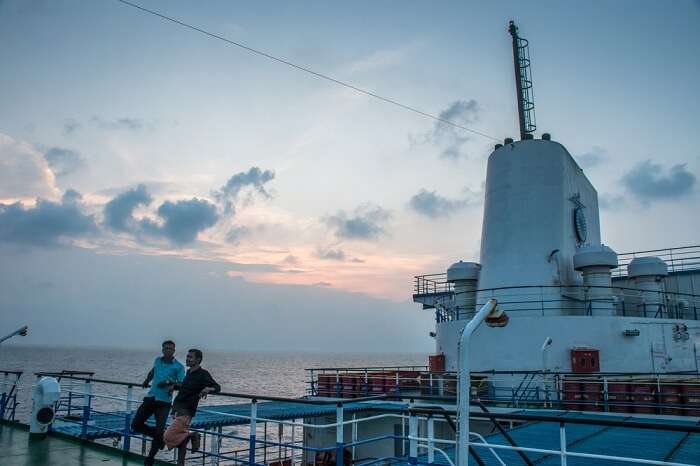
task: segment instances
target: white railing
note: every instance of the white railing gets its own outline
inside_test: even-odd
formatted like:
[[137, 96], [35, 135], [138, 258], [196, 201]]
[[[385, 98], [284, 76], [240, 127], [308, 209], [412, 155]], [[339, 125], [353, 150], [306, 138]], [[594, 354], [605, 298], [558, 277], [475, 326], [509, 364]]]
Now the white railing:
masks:
[[[219, 416], [218, 427], [196, 430], [204, 436], [203, 450], [194, 458], [203, 464], [218, 465], [231, 464], [297, 466], [311, 462], [328, 466], [344, 466], [347, 456], [356, 465], [370, 466], [382, 461], [359, 459], [363, 450], [376, 448], [385, 450], [398, 441], [401, 446], [390, 456], [383, 458], [386, 462], [435, 463], [437, 454], [452, 466], [456, 463], [450, 455], [456, 446], [456, 435], [445, 435], [446, 429], [434, 429], [437, 422], [453, 425], [449, 417], [454, 414], [443, 410], [428, 412], [431, 408], [421, 403], [418, 396], [407, 410], [399, 403], [392, 409], [367, 405], [367, 413], [349, 412], [345, 405], [357, 399], [340, 399], [327, 402], [316, 399], [290, 399], [238, 394], [209, 395], [214, 400], [248, 400], [248, 414], [231, 413], [212, 405], [200, 406], [200, 414]], [[99, 431], [101, 435], [92, 436], [118, 439], [118, 445], [125, 451], [139, 450], [132, 440], [140, 441], [142, 452], [149, 440], [130, 431], [130, 422], [134, 409], [140, 401], [134, 394], [140, 388], [135, 384], [87, 379], [64, 394], [81, 403], [72, 407], [73, 412], [79, 412], [81, 416], [58, 418], [64, 422], [73, 423], [80, 427], [80, 436], [86, 438]], [[581, 422], [574, 419], [563, 419], [559, 426], [559, 448], [546, 449], [528, 445], [494, 443], [494, 437], [486, 438], [476, 432], [471, 432], [468, 446], [492, 456], [499, 465], [506, 465], [501, 452], [508, 450], [558, 456], [564, 466], [568, 458], [585, 458], [598, 461], [619, 461], [638, 464], [687, 466], [681, 463], [667, 462], [637, 457], [628, 457], [571, 451], [567, 440], [566, 424]], [[258, 399], [335, 407], [323, 410], [325, 414], [305, 419], [276, 419], [260, 415]], [[329, 439], [319, 444], [307, 443], [309, 432], [315, 437]], [[100, 416], [119, 419], [108, 426], [99, 422]], [[514, 414], [500, 416], [500, 422], [505, 422], [510, 418], [523, 421]], [[106, 385], [109, 393], [98, 393], [94, 387]], [[322, 421], [330, 412], [334, 412], [334, 421]], [[390, 420], [400, 421], [401, 433], [393, 431], [397, 423]], [[224, 427], [236, 424], [236, 430], [225, 431]], [[558, 418], [551, 416], [551, 420], [541, 422], [559, 422]], [[122, 395], [114, 393], [115, 389], [122, 390]], [[372, 426], [364, 431], [360, 426]], [[267, 432], [271, 424], [273, 433]], [[471, 417], [480, 417], [474, 412]]]

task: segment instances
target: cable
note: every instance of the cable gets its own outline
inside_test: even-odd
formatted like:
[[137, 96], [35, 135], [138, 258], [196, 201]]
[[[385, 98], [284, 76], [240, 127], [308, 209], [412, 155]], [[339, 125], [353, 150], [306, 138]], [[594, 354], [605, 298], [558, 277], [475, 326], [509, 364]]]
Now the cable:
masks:
[[397, 101], [387, 98], [324, 74], [315, 71], [262, 51], [250, 47], [238, 42], [233, 41], [224, 37], [192, 25], [149, 9], [126, 0], [115, 0], [123, 4], [195, 31], [243, 49], [250, 52], [278, 62], [310, 74], [317, 77], [382, 101], [449, 125], [495, 141], [501, 140], [491, 136], [418, 109], [401, 103]]

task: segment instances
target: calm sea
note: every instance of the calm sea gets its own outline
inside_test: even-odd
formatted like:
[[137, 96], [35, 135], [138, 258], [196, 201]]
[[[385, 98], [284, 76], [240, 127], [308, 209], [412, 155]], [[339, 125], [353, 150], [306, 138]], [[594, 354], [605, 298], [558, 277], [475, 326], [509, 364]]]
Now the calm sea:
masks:
[[[318, 367], [356, 367], [410, 365], [426, 365], [427, 354], [357, 353], [248, 352], [205, 352], [203, 367], [209, 370], [225, 391], [295, 397], [305, 394], [308, 376], [304, 369]], [[154, 358], [159, 355], [158, 348], [153, 351], [94, 348], [63, 348], [4, 346], [0, 347], [0, 370], [24, 370], [18, 398], [21, 403], [18, 412], [19, 420], [26, 420], [31, 408], [31, 385], [35, 380], [34, 373], [67, 370], [95, 371], [95, 378], [133, 382], [142, 381], [152, 364]], [[106, 393], [124, 397], [126, 389], [95, 384], [94, 393]], [[175, 355], [184, 364], [184, 350]], [[222, 399], [216, 400], [210, 397], [209, 403], [223, 403]], [[133, 393], [135, 397], [143, 396], [140, 389]]]

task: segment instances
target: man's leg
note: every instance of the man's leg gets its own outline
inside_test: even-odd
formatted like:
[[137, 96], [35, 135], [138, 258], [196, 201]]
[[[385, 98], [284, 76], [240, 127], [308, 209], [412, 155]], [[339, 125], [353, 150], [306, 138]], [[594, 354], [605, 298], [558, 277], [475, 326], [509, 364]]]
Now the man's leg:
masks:
[[153, 397], [145, 397], [142, 403], [139, 407], [133, 419], [131, 426], [132, 433], [133, 432], [153, 437], [157, 431], [154, 427], [146, 425], [146, 421], [154, 414], [156, 409], [155, 400]]
[[155, 457], [158, 451], [163, 447], [164, 443], [163, 437], [168, 416], [170, 411], [171, 405], [168, 403], [157, 401], [154, 415], [156, 424], [152, 443], [147, 458], [151, 460]]
[[177, 464], [179, 466], [184, 466], [185, 464], [185, 460], [186, 456], [187, 446], [189, 438], [185, 440], [177, 447], [178, 451], [178, 455]]

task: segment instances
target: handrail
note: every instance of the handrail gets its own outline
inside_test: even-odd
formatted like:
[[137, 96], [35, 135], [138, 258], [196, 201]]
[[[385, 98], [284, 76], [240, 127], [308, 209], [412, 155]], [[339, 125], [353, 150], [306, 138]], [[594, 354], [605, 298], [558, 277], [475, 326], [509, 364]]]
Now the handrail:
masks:
[[[379, 395], [360, 398], [336, 398], [328, 400], [301, 398], [294, 398], [229, 392], [219, 392], [217, 393], [211, 393], [210, 396], [217, 396], [255, 400], [288, 402], [293, 403], [316, 405], [335, 405], [345, 403], [386, 399], [387, 395]], [[131, 387], [143, 385], [139, 383], [100, 379], [70, 376], [63, 377], [65, 378], [93, 383], [101, 383]], [[54, 376], [60, 374], [48, 372], [38, 372], [34, 375], [41, 376]]]
[[17, 375], [21, 375], [25, 372], [22, 371], [6, 370], [0, 370], [0, 373], [9, 375], [10, 374]]
[[[665, 376], [699, 375], [697, 371], [650, 372], [608, 372], [580, 373], [568, 371], [532, 370], [493, 370], [472, 371], [472, 377], [482, 375], [514, 375], [535, 374], [560, 375], [568, 375], [577, 376], [583, 378], [597, 378], [605, 376], [644, 376], [648, 377]], [[320, 371], [324, 370], [331, 371], [352, 371], [361, 372], [365, 370], [371, 371], [375, 368], [369, 367], [350, 367], [348, 368], [325, 368], [321, 369], [315, 368], [304, 369], [307, 371]], [[438, 373], [440, 375], [455, 375], [457, 371], [446, 371]], [[405, 378], [399, 377], [399, 380], [414, 380], [416, 377], [409, 377]], [[380, 369], [391, 369], [391, 366], [386, 366]], [[411, 366], [415, 368], [420, 366]]]
[[[487, 419], [494, 421], [530, 421], [576, 424], [587, 425], [596, 425], [610, 427], [623, 427], [681, 432], [700, 433], [700, 427], [697, 423], [693, 425], [667, 424], [626, 420], [622, 421], [607, 419], [600, 417], [593, 418], [577, 417], [572, 417], [536, 414], [470, 412], [470, 417], [474, 418]], [[428, 409], [416, 407], [410, 407], [405, 410], [397, 410], [400, 412], [406, 412], [420, 414], [442, 414], [446, 412], [453, 415], [457, 415], [455, 410], [442, 410]], [[378, 411], [394, 412], [398, 409], [384, 406], [378, 406], [374, 409]]]
[[[531, 285], [509, 286], [479, 289], [469, 291], [451, 292], [455, 295], [483, 293], [487, 292], [522, 289], [604, 289], [615, 290], [632, 291], [638, 293], [649, 293], [650, 291], [637, 288], [616, 286], [609, 286], [587, 285], [579, 284], [581, 285]], [[691, 297], [700, 299], [700, 295], [696, 294], [675, 292], [671, 291], [658, 291], [658, 293], [665, 295], [670, 295]]]
[[[418, 365], [395, 365], [373, 366], [363, 366], [357, 369], [366, 369], [370, 370], [377, 369], [383, 370], [392, 369], [397, 369], [420, 368], [428, 368], [427, 365], [416, 364]], [[313, 371], [336, 370], [345, 370], [356, 369], [353, 367], [312, 367], [304, 369], [307, 371]]]

